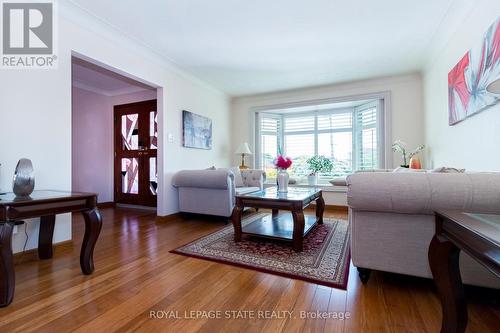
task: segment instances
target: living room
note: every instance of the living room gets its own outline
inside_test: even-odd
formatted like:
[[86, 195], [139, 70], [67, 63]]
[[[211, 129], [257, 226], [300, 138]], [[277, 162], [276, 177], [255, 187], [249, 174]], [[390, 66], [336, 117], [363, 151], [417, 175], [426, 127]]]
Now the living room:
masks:
[[492, 332], [497, 331], [499, 276], [500, 158], [495, 150], [499, 139], [500, 4], [494, 0], [357, 1], [346, 3], [318, 0], [307, 2], [160, 1], [124, 2], [119, 6], [95, 0], [45, 1], [32, 2], [2, 1], [2, 61], [0, 71], [0, 138], [4, 144], [0, 152], [0, 327], [2, 331], [222, 331], [339, 331]]

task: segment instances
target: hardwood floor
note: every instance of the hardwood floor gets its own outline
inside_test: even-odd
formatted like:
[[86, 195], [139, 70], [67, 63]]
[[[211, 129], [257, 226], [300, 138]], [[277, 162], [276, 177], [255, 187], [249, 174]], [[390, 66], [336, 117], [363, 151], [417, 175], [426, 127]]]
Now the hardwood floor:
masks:
[[[441, 316], [439, 302], [434, 292], [433, 281], [385, 273], [375, 272], [366, 286], [361, 284], [355, 268], [351, 266], [348, 288], [344, 291], [249, 270], [169, 253], [170, 250], [225, 226], [222, 220], [193, 218], [168, 221], [155, 217], [153, 212], [121, 208], [107, 208], [101, 210], [103, 217], [103, 229], [95, 250], [95, 273], [90, 276], [81, 275], [79, 263], [79, 249], [83, 233], [83, 221], [79, 215], [75, 215], [73, 225], [74, 242], [57, 247], [53, 259], [40, 261], [31, 252], [16, 263], [16, 291], [14, 301], [10, 307], [0, 309], [0, 332], [130, 332], [134, 331], [149, 332], [294, 332], [439, 332]], [[498, 293], [478, 288], [468, 288], [469, 310], [468, 332], [498, 332], [500, 309], [498, 305]], [[222, 311], [222, 316], [233, 311], [241, 316], [247, 311], [293, 311], [292, 318], [266, 319], [215, 319], [208, 318], [190, 319], [183, 317], [187, 311], [218, 311]], [[301, 310], [313, 315], [315, 311], [345, 313], [350, 317], [343, 320], [335, 319], [300, 318]], [[150, 311], [177, 311], [181, 319], [156, 319], [150, 317]], [[346, 213], [327, 211], [325, 216], [346, 218]]]

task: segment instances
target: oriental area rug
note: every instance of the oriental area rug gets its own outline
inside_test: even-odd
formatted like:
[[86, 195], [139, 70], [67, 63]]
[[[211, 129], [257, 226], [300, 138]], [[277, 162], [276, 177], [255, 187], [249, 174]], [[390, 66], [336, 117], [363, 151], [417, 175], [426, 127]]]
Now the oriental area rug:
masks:
[[[234, 229], [231, 225], [178, 248], [170, 252], [197, 258], [209, 260], [300, 280], [340, 289], [346, 289], [349, 271], [350, 255], [348, 222], [340, 219], [324, 218], [324, 224], [316, 225], [304, 239], [304, 250], [298, 253], [293, 250], [290, 242], [284, 242], [248, 236], [244, 236], [242, 242], [234, 243]], [[264, 215], [263, 212], [246, 217], [242, 222], [243, 227]]]

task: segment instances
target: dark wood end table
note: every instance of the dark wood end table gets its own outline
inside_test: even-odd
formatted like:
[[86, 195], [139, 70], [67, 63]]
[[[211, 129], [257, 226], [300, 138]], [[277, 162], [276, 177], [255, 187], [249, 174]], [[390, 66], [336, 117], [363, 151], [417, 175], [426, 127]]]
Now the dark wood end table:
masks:
[[81, 193], [57, 191], [35, 191], [28, 197], [20, 198], [11, 193], [0, 195], [0, 307], [8, 306], [13, 300], [15, 288], [15, 277], [12, 247], [12, 235], [15, 222], [25, 219], [40, 217], [40, 223], [38, 253], [40, 259], [48, 259], [53, 257], [52, 245], [56, 214], [75, 212], [82, 212], [85, 223], [85, 231], [80, 256], [80, 264], [82, 272], [87, 275], [94, 271], [93, 254], [95, 245], [99, 236], [102, 225], [102, 219], [97, 207], [97, 195], [92, 193]]
[[459, 268], [459, 256], [461, 249], [500, 278], [500, 215], [465, 213], [453, 211], [440, 211], [435, 213], [436, 232], [430, 244], [428, 254], [429, 262], [441, 302], [443, 316], [441, 333], [460, 333], [465, 332], [468, 319], [466, 301]]
[[[303, 251], [303, 239], [312, 229], [317, 223], [322, 224], [325, 205], [321, 190], [316, 188], [290, 188], [287, 193], [281, 193], [277, 191], [276, 186], [255, 192], [236, 196], [236, 203], [232, 213], [232, 221], [235, 232], [235, 242], [241, 241], [243, 234], [285, 240], [291, 240], [293, 249], [298, 252]], [[272, 213], [256, 220], [242, 228], [241, 219], [242, 213], [245, 207], [262, 208], [272, 209]], [[316, 202], [316, 216], [309, 216], [304, 214], [303, 210], [313, 202]], [[291, 213], [285, 214], [279, 214], [279, 210], [291, 211]]]

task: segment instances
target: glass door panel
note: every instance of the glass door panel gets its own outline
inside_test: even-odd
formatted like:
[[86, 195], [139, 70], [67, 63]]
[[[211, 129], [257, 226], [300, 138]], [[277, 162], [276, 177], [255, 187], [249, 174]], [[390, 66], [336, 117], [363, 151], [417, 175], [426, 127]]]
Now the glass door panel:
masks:
[[150, 149], [157, 149], [158, 147], [158, 131], [157, 112], [155, 111], [150, 111], [149, 123], [150, 131]]
[[157, 170], [157, 159], [156, 157], [153, 157], [149, 158], [149, 176], [150, 190], [151, 194], [156, 196], [157, 194], [157, 183], [158, 179]]
[[122, 193], [133, 194], [139, 194], [139, 164], [137, 158], [122, 158], [122, 166], [121, 170], [122, 178]]
[[139, 146], [139, 114], [136, 113], [134, 114], [121, 115], [121, 122], [122, 150], [138, 150]]

